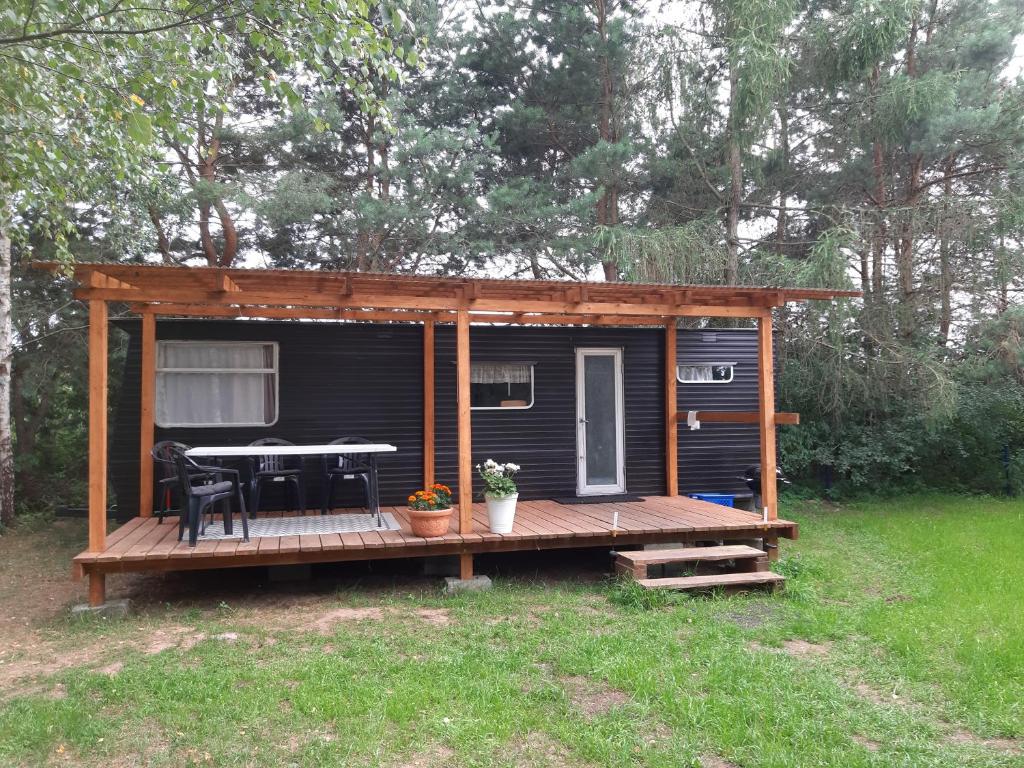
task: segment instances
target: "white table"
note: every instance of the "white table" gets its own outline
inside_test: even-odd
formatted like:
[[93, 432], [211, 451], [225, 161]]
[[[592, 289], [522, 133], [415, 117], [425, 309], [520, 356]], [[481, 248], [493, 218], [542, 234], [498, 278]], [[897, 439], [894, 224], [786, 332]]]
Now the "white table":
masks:
[[197, 446], [186, 451], [185, 455], [191, 458], [202, 457], [245, 457], [268, 456], [308, 456], [354, 454], [371, 454], [396, 452], [398, 448], [389, 444], [362, 444], [355, 443], [342, 445], [320, 444], [298, 445], [227, 446]]
[[[350, 443], [345, 444], [270, 445], [250, 446], [199, 446], [189, 449], [184, 454], [190, 458], [211, 457], [220, 458], [274, 456], [320, 456], [352, 454], [367, 454], [371, 470], [371, 479], [372, 497], [369, 501], [372, 512], [376, 514], [379, 522], [380, 516], [376, 455], [396, 452], [397, 448], [390, 444], [370, 444]], [[326, 505], [326, 499], [321, 503]]]

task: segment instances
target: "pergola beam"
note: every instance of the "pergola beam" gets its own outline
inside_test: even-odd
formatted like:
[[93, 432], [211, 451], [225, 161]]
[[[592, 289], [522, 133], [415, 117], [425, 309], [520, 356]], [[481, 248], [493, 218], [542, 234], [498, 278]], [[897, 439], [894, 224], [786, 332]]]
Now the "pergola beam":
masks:
[[424, 311], [526, 312], [566, 315], [613, 315], [633, 317], [708, 317], [735, 318], [758, 317], [766, 308], [759, 304], [722, 305], [718, 304], [675, 305], [620, 302], [571, 302], [547, 300], [505, 299], [494, 298], [470, 300], [399, 295], [354, 295], [351, 299], [319, 293], [253, 292], [190, 291], [177, 289], [151, 290], [86, 287], [74, 292], [78, 299], [160, 304], [174, 303], [214, 307], [233, 306], [339, 307], [347, 309], [390, 309]]

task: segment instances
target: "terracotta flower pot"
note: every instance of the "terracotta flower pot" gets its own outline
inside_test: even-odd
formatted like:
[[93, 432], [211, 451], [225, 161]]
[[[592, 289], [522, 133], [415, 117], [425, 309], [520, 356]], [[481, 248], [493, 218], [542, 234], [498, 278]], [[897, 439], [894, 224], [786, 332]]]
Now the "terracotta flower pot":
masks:
[[422, 510], [408, 509], [412, 533], [417, 536], [424, 538], [431, 538], [441, 536], [448, 532], [452, 511], [451, 507], [438, 510]]

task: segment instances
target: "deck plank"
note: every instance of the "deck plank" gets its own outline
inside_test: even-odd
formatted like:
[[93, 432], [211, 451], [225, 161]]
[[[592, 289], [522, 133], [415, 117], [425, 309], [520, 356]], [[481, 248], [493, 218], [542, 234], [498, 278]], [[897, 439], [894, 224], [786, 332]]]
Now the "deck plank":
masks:
[[109, 545], [100, 553], [98, 553], [95, 559], [98, 562], [106, 562], [121, 559], [122, 555], [128, 552], [136, 542], [144, 539], [149, 530], [149, 526], [145, 525], [143, 519], [135, 518], [143, 522], [135, 525], [122, 536], [117, 539], [113, 545]]
[[336, 533], [332, 533], [328, 534], [320, 534], [320, 543], [321, 549], [325, 551], [340, 550], [344, 549], [344, 545], [341, 538], [340, 534]]
[[130, 561], [145, 560], [149, 551], [168, 536], [176, 537], [176, 527], [158, 523], [156, 518], [150, 518], [153, 524], [143, 524], [147, 531], [143, 537], [135, 542], [128, 550], [122, 554], [121, 559]]

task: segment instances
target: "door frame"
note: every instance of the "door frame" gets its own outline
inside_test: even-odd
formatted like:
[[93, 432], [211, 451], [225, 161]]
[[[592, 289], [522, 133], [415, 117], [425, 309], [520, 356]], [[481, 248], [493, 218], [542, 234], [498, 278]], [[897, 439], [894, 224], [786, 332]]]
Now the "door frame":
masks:
[[[623, 349], [619, 347], [612, 348], [598, 347], [578, 347], [576, 351], [576, 421], [577, 443], [577, 495], [581, 496], [622, 494], [626, 489], [625, 466], [625, 424], [624, 401]], [[612, 356], [614, 360], [615, 383], [616, 431], [617, 465], [616, 472], [616, 485], [586, 485], [586, 452], [584, 366], [587, 356]]]

